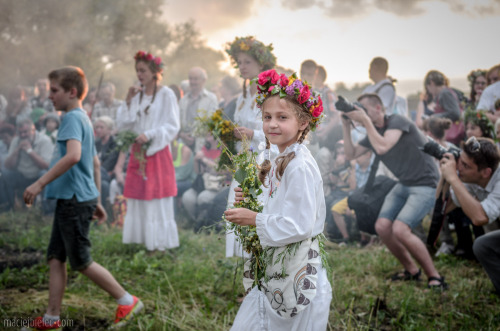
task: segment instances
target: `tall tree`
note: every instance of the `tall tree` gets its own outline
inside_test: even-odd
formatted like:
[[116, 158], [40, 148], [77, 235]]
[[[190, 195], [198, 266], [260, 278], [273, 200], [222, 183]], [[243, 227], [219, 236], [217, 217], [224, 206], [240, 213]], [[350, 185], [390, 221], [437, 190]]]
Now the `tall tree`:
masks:
[[[178, 60], [177, 55], [184, 56], [184, 52], [177, 51], [177, 47], [185, 47], [189, 43], [199, 43], [192, 48], [200, 50], [196, 55], [217, 62], [217, 52], [206, 47], [192, 24], [172, 28], [162, 17], [163, 0], [134, 0], [106, 1], [96, 0], [74, 1], [46, 0], [42, 1], [24, 0], [0, 0], [0, 56], [2, 63], [0, 67], [0, 92], [4, 93], [11, 86], [17, 84], [31, 86], [39, 77], [45, 77], [51, 69], [65, 65], [75, 65], [83, 68], [88, 77], [90, 85], [96, 85], [102, 71], [106, 69], [105, 80], [112, 79], [117, 86], [118, 92], [127, 88], [134, 79], [133, 56], [138, 49], [146, 50], [163, 57], [174, 63]], [[188, 61], [182, 57], [179, 61]]]

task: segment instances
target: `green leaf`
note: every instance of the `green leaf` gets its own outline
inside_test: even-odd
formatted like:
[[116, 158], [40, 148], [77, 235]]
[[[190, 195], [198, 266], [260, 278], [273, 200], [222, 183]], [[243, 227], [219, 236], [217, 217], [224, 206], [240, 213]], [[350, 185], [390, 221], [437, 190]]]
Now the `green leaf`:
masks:
[[287, 96], [287, 93], [284, 91], [286, 90], [280, 89], [280, 98], [283, 98]]
[[234, 177], [237, 182], [241, 184], [245, 179], [247, 176], [247, 175], [246, 171], [240, 168], [235, 173]]

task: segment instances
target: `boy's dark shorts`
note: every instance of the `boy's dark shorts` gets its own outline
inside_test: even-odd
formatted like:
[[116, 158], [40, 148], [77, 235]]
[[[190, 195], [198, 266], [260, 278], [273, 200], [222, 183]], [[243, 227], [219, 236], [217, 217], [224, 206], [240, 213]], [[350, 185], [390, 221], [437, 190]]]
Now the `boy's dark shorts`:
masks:
[[70, 200], [58, 199], [54, 218], [53, 227], [47, 253], [47, 261], [54, 258], [62, 262], [66, 262], [66, 257], [68, 257], [72, 270], [82, 270], [86, 268], [93, 262], [90, 253], [91, 244], [89, 238], [89, 229], [93, 214], [97, 205], [97, 199], [83, 202], [78, 202], [75, 196]]

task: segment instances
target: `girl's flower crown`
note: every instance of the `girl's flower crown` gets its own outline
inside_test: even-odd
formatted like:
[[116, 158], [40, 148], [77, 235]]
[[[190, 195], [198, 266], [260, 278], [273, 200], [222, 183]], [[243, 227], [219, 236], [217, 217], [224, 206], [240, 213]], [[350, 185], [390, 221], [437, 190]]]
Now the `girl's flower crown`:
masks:
[[257, 40], [252, 36], [245, 37], [236, 37], [232, 43], [227, 43], [226, 53], [230, 56], [236, 69], [238, 67], [237, 62], [237, 58], [238, 54], [242, 52], [247, 53], [257, 60], [264, 70], [266, 70], [274, 67], [276, 63], [276, 57], [272, 54], [273, 48], [272, 44], [266, 46], [261, 42]]
[[279, 95], [280, 99], [288, 96], [293, 98], [302, 106], [304, 110], [308, 112], [312, 115], [312, 119], [310, 123], [310, 130], [314, 132], [324, 117], [322, 100], [318, 92], [311, 91], [311, 86], [299, 79], [297, 77], [295, 73], [288, 77], [284, 74], [280, 75], [273, 69], [259, 73], [257, 78], [252, 79], [252, 83], [257, 83], [257, 93], [256, 102], [259, 108], [260, 108], [266, 99], [274, 95]]
[[161, 57], [157, 56], [158, 57], [153, 56], [151, 53], [142, 51], [140, 50], [135, 54], [134, 58], [136, 61], [140, 60], [153, 63], [158, 72], [162, 71], [164, 65], [162, 61]]
[[479, 69], [477, 70], [475, 70], [471, 71], [467, 77], [468, 80], [471, 86], [472, 87], [478, 77], [482, 76], [486, 77], [488, 71]]
[[470, 122], [475, 125], [479, 126], [485, 137], [495, 138], [495, 130], [494, 125], [490, 119], [486, 116], [486, 112], [482, 110], [467, 109], [464, 113], [464, 121], [466, 124]]

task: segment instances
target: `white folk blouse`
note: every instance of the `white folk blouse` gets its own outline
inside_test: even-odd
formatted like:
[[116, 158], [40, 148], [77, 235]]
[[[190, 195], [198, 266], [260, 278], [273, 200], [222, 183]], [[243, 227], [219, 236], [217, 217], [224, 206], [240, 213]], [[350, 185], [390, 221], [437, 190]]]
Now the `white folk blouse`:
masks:
[[[141, 102], [139, 104], [139, 93], [133, 97], [129, 107], [125, 103], [118, 109], [117, 116], [117, 126], [120, 131], [127, 130], [131, 130], [139, 134], [145, 134], [148, 139], [152, 140], [151, 144], [147, 151], [147, 156], [153, 155], [167, 147], [176, 136], [180, 128], [180, 116], [179, 109], [176, 98], [172, 90], [166, 86], [162, 86], [157, 90], [154, 102], [151, 105], [152, 96], [144, 94]], [[147, 114], [144, 112], [148, 105], [150, 106]]]
[[257, 233], [263, 246], [278, 247], [297, 242], [313, 237], [323, 232], [326, 210], [322, 178], [316, 162], [307, 147], [301, 144], [296, 143], [286, 148], [280, 155], [285, 155], [292, 151], [296, 154], [293, 160], [288, 164], [280, 181], [276, 177], [276, 169], [275, 158], [272, 162], [272, 167], [266, 182], [267, 187], [264, 191], [264, 207], [262, 213], [257, 214], [256, 221]]

